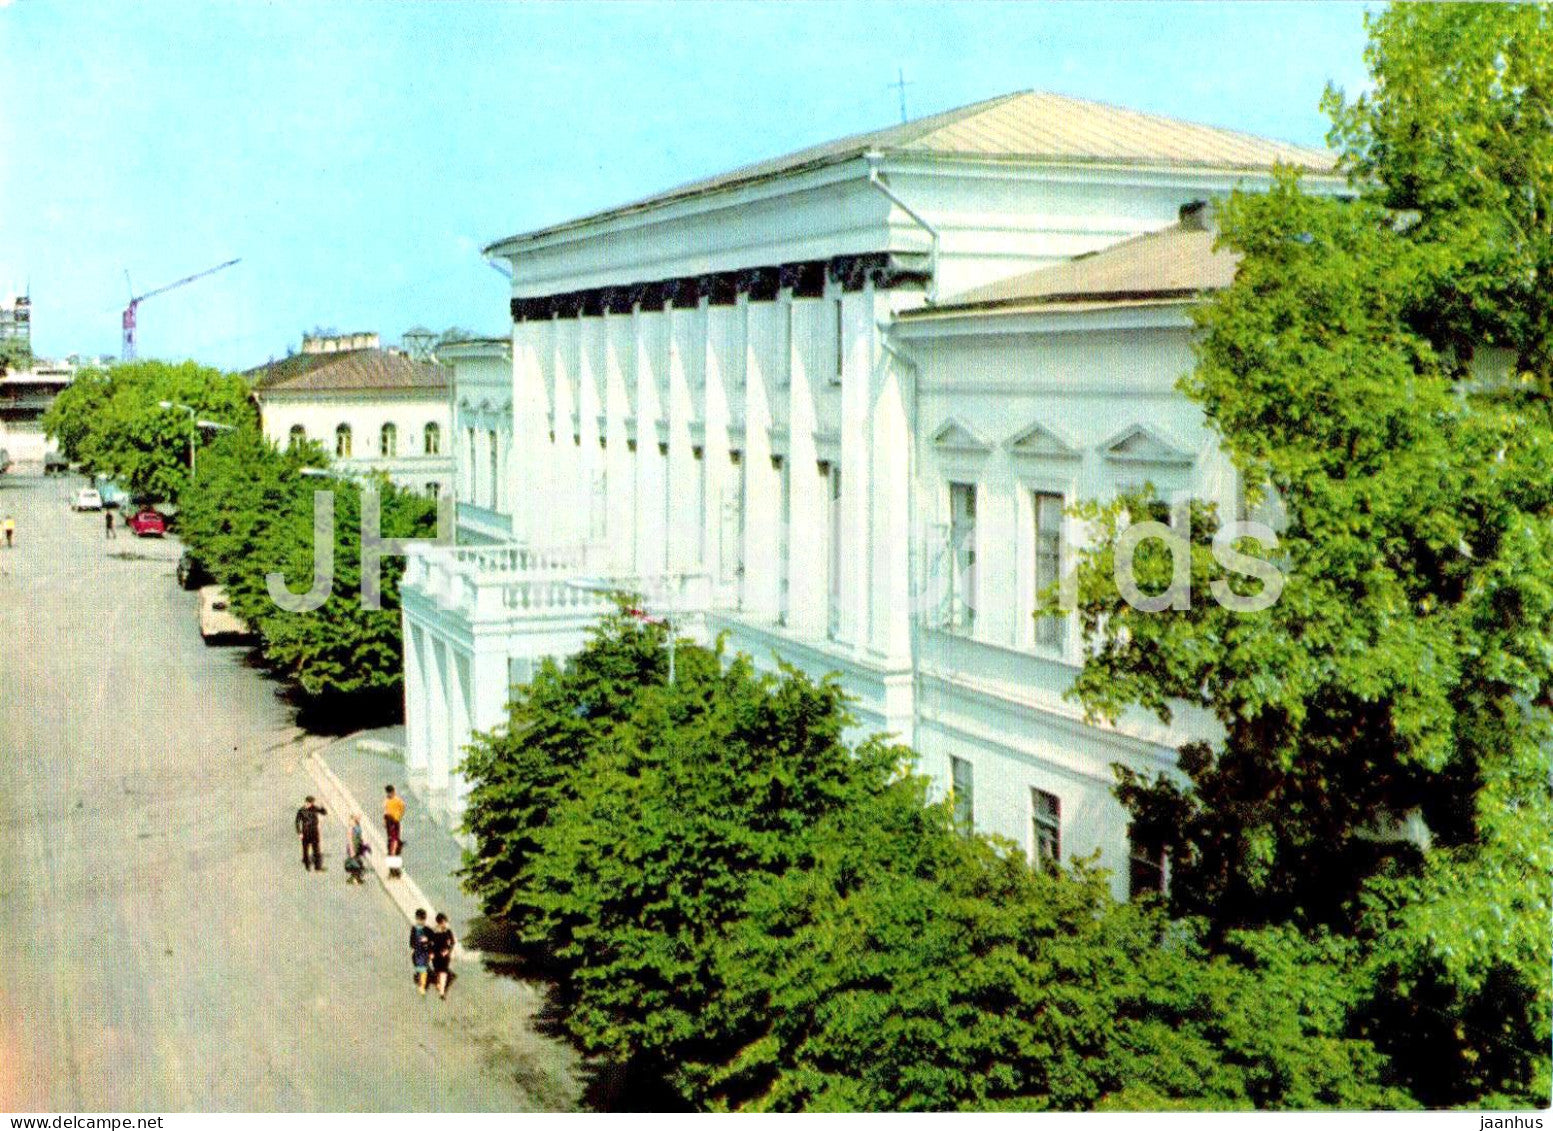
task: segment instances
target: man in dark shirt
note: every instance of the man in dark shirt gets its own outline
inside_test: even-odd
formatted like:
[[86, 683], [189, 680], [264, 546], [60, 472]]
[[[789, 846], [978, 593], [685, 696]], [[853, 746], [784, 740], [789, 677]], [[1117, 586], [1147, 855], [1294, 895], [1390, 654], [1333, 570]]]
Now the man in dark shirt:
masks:
[[302, 862], [305, 870], [311, 869], [324, 870], [321, 855], [319, 817], [327, 813], [326, 809], [316, 804], [313, 796], [308, 796], [296, 814], [295, 825], [302, 846]]
[[431, 929], [427, 924], [427, 912], [423, 909], [419, 909], [415, 912], [414, 921], [409, 933], [409, 943], [416, 984], [422, 996], [426, 994], [429, 978], [429, 971], [434, 945], [434, 941]]

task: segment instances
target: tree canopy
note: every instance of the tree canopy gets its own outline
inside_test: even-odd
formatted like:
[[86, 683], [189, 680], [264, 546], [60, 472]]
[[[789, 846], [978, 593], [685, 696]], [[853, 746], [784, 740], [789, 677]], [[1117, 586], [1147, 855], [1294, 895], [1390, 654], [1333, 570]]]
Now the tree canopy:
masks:
[[[204, 448], [214, 431], [195, 427], [196, 420], [232, 426], [253, 425], [257, 417], [244, 379], [190, 362], [136, 361], [80, 372], [55, 399], [43, 419], [44, 429], [58, 441], [64, 457], [90, 471], [110, 476], [132, 495], [165, 502], [175, 499], [188, 479], [191, 446]], [[161, 402], [188, 407], [161, 408]]]
[[[1358, 940], [1370, 986], [1354, 1007], [1420, 1100], [1439, 1105], [1548, 1098], [1549, 969], [1553, 959], [1553, 813], [1549, 761], [1553, 666], [1553, 349], [1550, 345], [1553, 29], [1545, 7], [1397, 5], [1370, 19], [1373, 90], [1352, 102], [1330, 90], [1331, 136], [1355, 185], [1349, 200], [1309, 194], [1288, 174], [1268, 194], [1237, 194], [1218, 211], [1222, 242], [1244, 255], [1234, 284], [1202, 307], [1199, 364], [1180, 386], [1201, 408], [1253, 495], [1274, 492], [1288, 518], [1274, 558], [1284, 578], [1280, 598], [1262, 612], [1232, 612], [1206, 596], [1226, 576], [1208, 551], [1220, 517], [1199, 507], [1193, 527], [1191, 609], [1144, 613], [1123, 600], [1110, 572], [1122, 521], [1137, 499], [1089, 509], [1100, 539], [1079, 567], [1080, 618], [1092, 649], [1074, 691], [1093, 717], [1112, 717], [1133, 704], [1167, 717], [1178, 703], [1194, 703], [1216, 716], [1224, 737], [1181, 750], [1181, 778], [1148, 781], [1122, 771], [1121, 794], [1143, 826], [1174, 843], [1173, 910], [1208, 920], [1214, 936], [1281, 925]], [[1161, 547], [1137, 555], [1145, 590], [1170, 576]]]
[[[363, 608], [361, 596], [361, 485], [347, 478], [304, 476], [302, 472], [328, 463], [317, 444], [294, 444], [281, 451], [251, 426], [220, 435], [200, 457], [198, 480], [180, 494], [179, 535], [227, 590], [233, 610], [257, 631], [265, 661], [314, 705], [357, 718], [391, 717], [399, 710], [402, 685], [402, 644], [397, 592], [404, 561], [394, 556], [382, 560], [381, 609]], [[312, 611], [289, 611], [272, 599], [266, 578], [271, 572], [283, 575], [291, 592], [304, 593], [313, 582], [315, 556], [325, 548], [314, 546], [314, 493], [328, 491], [333, 497], [333, 581], [326, 601]], [[380, 480], [372, 484], [381, 496], [381, 536], [389, 538], [434, 536], [436, 502]]]
[[471, 780], [465, 882], [533, 969], [555, 978], [559, 1021], [583, 1050], [663, 1076], [689, 1105], [704, 1109], [853, 1110], [1326, 1107], [1411, 1106], [1411, 1097], [1389, 1084], [1386, 1057], [1347, 1028], [1354, 985], [1342, 940], [1240, 932], [1235, 955], [1208, 955], [1194, 923], [1169, 923], [1158, 904], [1116, 905], [1100, 873], [1033, 868], [1017, 850], [955, 829], [947, 805], [927, 805], [926, 782], [905, 771], [911, 752], [873, 740], [851, 747], [841, 739], [851, 719], [835, 682], [756, 672], [748, 659], [680, 642], [675, 684], [666, 683], [665, 629], [621, 616], [606, 622], [579, 656], [545, 666], [516, 695], [505, 728], [476, 738], [463, 769]]

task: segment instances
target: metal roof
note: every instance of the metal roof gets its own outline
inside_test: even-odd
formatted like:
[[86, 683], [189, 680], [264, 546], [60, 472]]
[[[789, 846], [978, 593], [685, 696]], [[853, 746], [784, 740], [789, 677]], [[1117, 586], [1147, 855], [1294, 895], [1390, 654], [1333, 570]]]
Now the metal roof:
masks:
[[488, 253], [507, 243], [531, 239], [757, 181], [855, 159], [869, 153], [919, 155], [928, 157], [1027, 162], [1087, 162], [1155, 167], [1176, 166], [1230, 170], [1265, 170], [1281, 163], [1310, 173], [1333, 174], [1336, 158], [1329, 151], [1292, 145], [1245, 133], [1193, 123], [1053, 93], [1025, 90], [887, 128], [835, 140], [684, 185], [632, 203], [492, 243], [485, 249]]
[[449, 384], [448, 371], [440, 365], [412, 360], [398, 353], [378, 348], [324, 353], [302, 353], [246, 371], [256, 393], [283, 392], [429, 391], [445, 390]]
[[1079, 303], [1090, 309], [1096, 304], [1192, 297], [1231, 285], [1242, 255], [1235, 251], [1215, 248], [1216, 232], [1176, 224], [1070, 260], [948, 297], [933, 307], [904, 313], [901, 317], [907, 320], [995, 313], [1018, 313]]

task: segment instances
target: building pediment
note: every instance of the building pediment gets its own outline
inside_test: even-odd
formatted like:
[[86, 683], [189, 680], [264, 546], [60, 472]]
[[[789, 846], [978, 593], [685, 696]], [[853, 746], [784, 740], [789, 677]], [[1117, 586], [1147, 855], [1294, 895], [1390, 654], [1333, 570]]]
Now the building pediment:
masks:
[[950, 419], [933, 435], [932, 444], [938, 450], [960, 456], [980, 456], [990, 453], [990, 445], [967, 426], [955, 419]]
[[1161, 467], [1180, 467], [1193, 465], [1195, 456], [1175, 445], [1149, 426], [1134, 424], [1101, 445], [1101, 451], [1108, 460], [1125, 463]]
[[1039, 423], [1033, 423], [1006, 441], [1006, 446], [1011, 455], [1017, 458], [1037, 459], [1078, 460], [1082, 454], [1054, 431]]

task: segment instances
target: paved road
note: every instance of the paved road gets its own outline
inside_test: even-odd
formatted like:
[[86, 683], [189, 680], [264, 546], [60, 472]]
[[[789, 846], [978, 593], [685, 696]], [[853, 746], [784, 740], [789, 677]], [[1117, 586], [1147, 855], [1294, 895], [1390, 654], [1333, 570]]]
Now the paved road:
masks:
[[329, 823], [324, 840], [329, 872], [303, 873], [290, 820], [310, 782], [299, 762], [306, 743], [270, 683], [243, 662], [243, 649], [206, 649], [195, 632], [195, 601], [173, 581], [176, 542], [103, 537], [100, 515], [71, 513], [63, 500], [74, 482], [0, 475], [0, 514], [17, 518], [17, 545], [0, 551], [0, 896], [0, 1107], [13, 1111], [510, 1110], [571, 1107], [576, 1097], [574, 1058], [529, 1026], [538, 1001], [532, 989], [467, 964], [447, 1003], [419, 996], [411, 985], [403, 920], [377, 885], [348, 888], [338, 867], [344, 832]]

